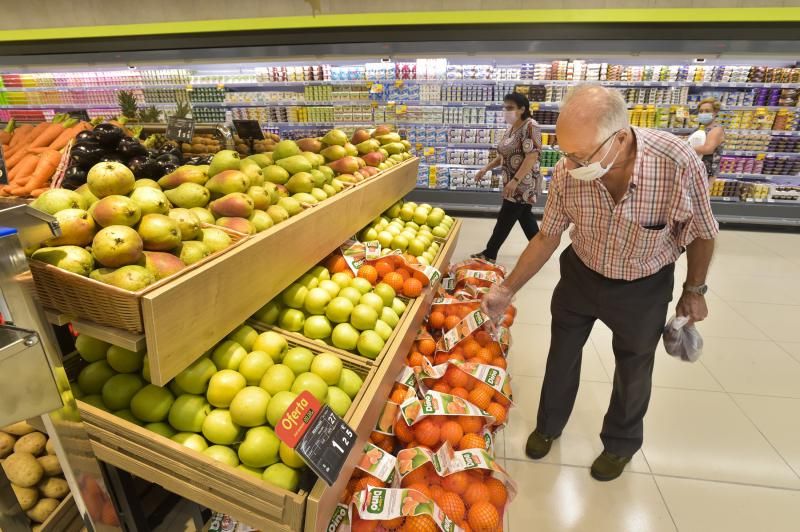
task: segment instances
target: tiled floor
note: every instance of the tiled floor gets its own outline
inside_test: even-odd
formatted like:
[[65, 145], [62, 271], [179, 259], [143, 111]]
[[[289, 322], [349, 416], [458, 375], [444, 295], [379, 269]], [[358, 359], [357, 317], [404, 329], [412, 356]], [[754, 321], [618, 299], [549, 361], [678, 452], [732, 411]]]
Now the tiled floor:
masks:
[[[653, 394], [645, 425], [645, 444], [621, 477], [610, 483], [598, 483], [589, 476], [589, 465], [603, 448], [598, 435], [611, 390], [614, 361], [609, 330], [598, 324], [584, 350], [580, 389], [571, 420], [548, 456], [539, 462], [527, 459], [522, 448], [534, 425], [549, 341], [549, 299], [559, 276], [555, 258], [519, 293], [516, 303], [519, 310], [509, 364], [517, 404], [498, 443], [498, 451], [520, 490], [511, 508], [506, 529], [518, 531], [556, 532], [569, 531], [606, 532], [678, 531], [683, 532], [800, 531], [800, 235], [724, 230], [720, 235], [709, 281], [709, 319], [698, 327], [706, 340], [703, 358], [694, 364], [677, 361], [658, 349]], [[457, 260], [482, 249], [493, 225], [493, 219], [466, 219], [455, 256]], [[517, 227], [501, 251], [499, 263], [511, 268], [527, 242]], [[679, 262], [675, 277], [682, 282], [686, 263]]]

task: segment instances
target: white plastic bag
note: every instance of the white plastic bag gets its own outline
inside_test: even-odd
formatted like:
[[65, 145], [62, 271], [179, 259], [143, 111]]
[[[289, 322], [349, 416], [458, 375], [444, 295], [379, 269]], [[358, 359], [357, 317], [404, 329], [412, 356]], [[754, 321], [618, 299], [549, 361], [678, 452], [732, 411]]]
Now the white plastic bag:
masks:
[[684, 316], [673, 316], [665, 326], [663, 333], [663, 340], [664, 346], [668, 354], [675, 357], [688, 362], [694, 362], [699, 359], [702, 353], [703, 344], [703, 340], [698, 331], [693, 324], [688, 324], [689, 318]]
[[705, 144], [707, 135], [704, 130], [698, 130], [694, 132], [686, 139], [690, 146], [693, 148], [701, 146]]

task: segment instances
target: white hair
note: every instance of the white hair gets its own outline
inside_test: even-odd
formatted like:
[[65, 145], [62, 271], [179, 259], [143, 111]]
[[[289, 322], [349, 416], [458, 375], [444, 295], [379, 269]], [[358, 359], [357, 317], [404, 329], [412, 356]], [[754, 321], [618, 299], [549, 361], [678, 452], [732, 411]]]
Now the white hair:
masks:
[[615, 89], [592, 83], [584, 83], [575, 86], [565, 97], [560, 104], [560, 112], [569, 111], [572, 106], [581, 106], [583, 111], [587, 110], [584, 106], [589, 105], [592, 112], [597, 130], [597, 141], [600, 142], [606, 139], [618, 130], [627, 129], [630, 125], [627, 104], [621, 92]]

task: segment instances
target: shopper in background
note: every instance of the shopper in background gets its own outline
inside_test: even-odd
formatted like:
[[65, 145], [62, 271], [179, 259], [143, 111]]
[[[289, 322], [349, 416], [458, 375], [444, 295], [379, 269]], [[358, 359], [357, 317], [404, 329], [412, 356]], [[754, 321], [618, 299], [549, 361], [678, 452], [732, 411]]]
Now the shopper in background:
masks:
[[529, 101], [524, 95], [517, 93], [509, 93], [504, 98], [504, 118], [509, 127], [497, 147], [498, 156], [478, 172], [476, 179], [501, 165], [503, 191], [501, 208], [493, 231], [484, 251], [471, 257], [495, 261], [500, 248], [508, 236], [515, 223], [518, 221], [529, 241], [538, 233], [539, 227], [531, 209], [536, 200], [541, 183], [541, 177], [539, 171], [539, 156], [542, 145], [541, 131], [537, 122], [532, 118]]
[[626, 104], [618, 91], [594, 85], [579, 85], [562, 105], [556, 129], [563, 157], [556, 167], [551, 182], [540, 233], [530, 243], [507, 278], [483, 297], [482, 309], [492, 318], [501, 316], [514, 296], [557, 250], [563, 233], [572, 223], [571, 244], [560, 256], [561, 278], [551, 298], [551, 341], [535, 430], [526, 443], [526, 455], [537, 460], [545, 456], [568, 422], [579, 386], [582, 349], [597, 319], [611, 328], [616, 365], [611, 399], [600, 436], [605, 448], [590, 468], [593, 478], [606, 481], [617, 478], [643, 443], [643, 419], [650, 399], [655, 350], [662, 333], [674, 284], [674, 263], [685, 250], [689, 269], [676, 312], [694, 322], [706, 319], [705, 281], [719, 227], [711, 212], [705, 170], [689, 145], [669, 133], [629, 126]]
[[722, 150], [725, 137], [724, 128], [716, 122], [721, 107], [720, 102], [713, 98], [705, 98], [699, 102], [698, 109], [698, 121], [706, 134], [704, 143], [694, 147], [695, 152], [700, 156], [707, 172], [709, 183], [713, 182], [718, 175]]

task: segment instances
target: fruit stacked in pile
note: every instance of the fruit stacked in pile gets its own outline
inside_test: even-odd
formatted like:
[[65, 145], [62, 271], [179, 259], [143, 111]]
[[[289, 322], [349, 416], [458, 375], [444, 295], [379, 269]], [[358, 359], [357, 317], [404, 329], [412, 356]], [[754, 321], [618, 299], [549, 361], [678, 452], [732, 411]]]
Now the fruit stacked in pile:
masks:
[[253, 140], [252, 149], [247, 140], [243, 139], [237, 135], [232, 136], [236, 150], [241, 156], [247, 156], [252, 154], [270, 152], [274, 150], [276, 143], [280, 142], [280, 137], [274, 133], [270, 133], [264, 132], [264, 139], [258, 140]]
[[[422, 271], [413, 267], [417, 262], [415, 257], [411, 255], [388, 255], [378, 260], [362, 264], [357, 271], [357, 277], [365, 279], [375, 286], [382, 283], [388, 285], [394, 289], [396, 293], [411, 298], [417, 297], [421, 295], [425, 287], [429, 286], [430, 280]], [[336, 262], [334, 269], [342, 267], [340, 263], [345, 261], [340, 255], [332, 260]]]
[[283, 336], [273, 331], [260, 333], [244, 324], [210, 352], [180, 373], [165, 388], [149, 384], [149, 368], [146, 352], [135, 353], [84, 335], [77, 336], [76, 349], [87, 365], [82, 369], [73, 385], [73, 394], [81, 401], [110, 412], [228, 465], [244, 471], [287, 490], [296, 491], [304, 464], [295, 451], [281, 442], [272, 430], [295, 397], [306, 389], [340, 416], [345, 415], [363, 383], [362, 378], [352, 370], [343, 367], [342, 360], [330, 353], [316, 353], [301, 347], [291, 347]]
[[397, 297], [394, 289], [386, 283], [380, 283], [373, 287], [368, 280], [354, 277], [349, 270], [339, 271], [333, 274], [324, 266], [320, 265], [313, 268], [256, 313], [253, 317], [266, 325], [277, 326], [287, 331], [301, 333], [306, 337], [344, 350], [356, 352], [367, 358], [374, 359], [378, 356], [406, 308], [405, 303]]
[[70, 491], [58, 459], [55, 455], [55, 448], [47, 435], [36, 430], [25, 422], [20, 422], [0, 429], [0, 459], [4, 471], [22, 509], [33, 523], [43, 523], [54, 511]]

